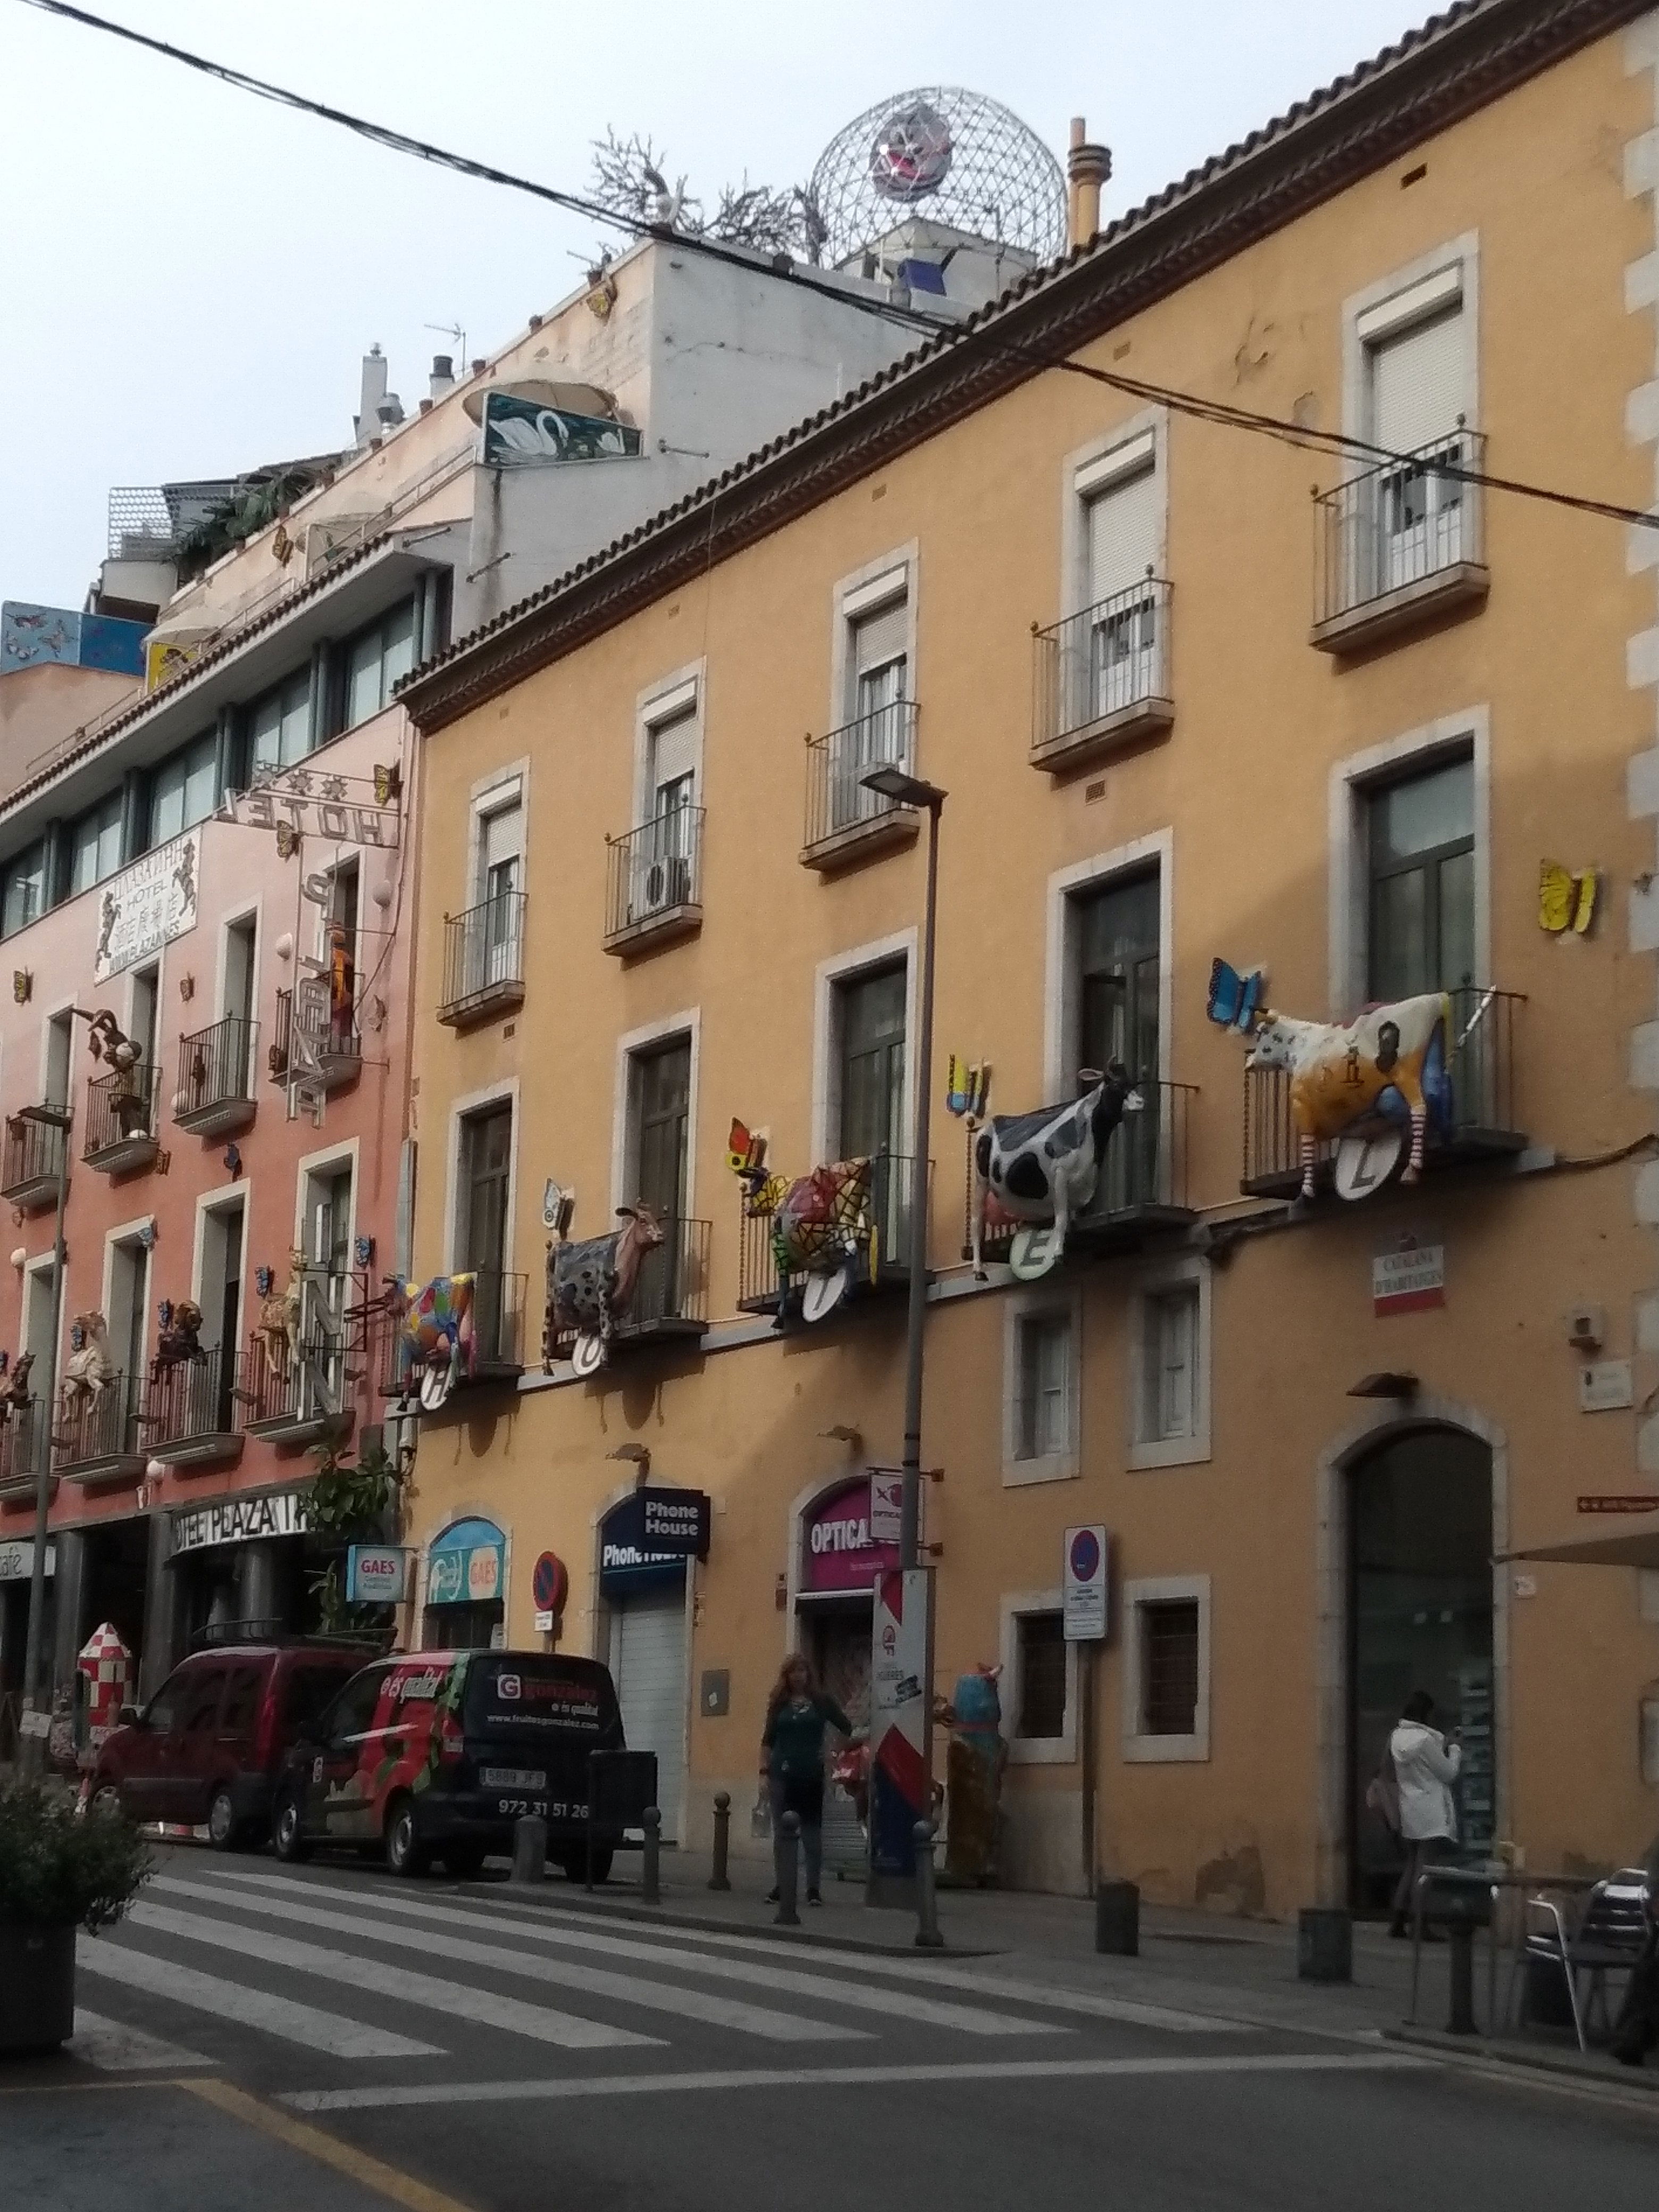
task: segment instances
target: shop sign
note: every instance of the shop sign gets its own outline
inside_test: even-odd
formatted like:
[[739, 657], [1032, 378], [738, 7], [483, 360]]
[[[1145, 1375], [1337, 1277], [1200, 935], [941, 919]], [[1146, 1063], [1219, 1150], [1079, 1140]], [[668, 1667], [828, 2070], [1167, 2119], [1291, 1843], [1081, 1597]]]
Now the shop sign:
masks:
[[871, 1540], [876, 1544], [898, 1544], [902, 1534], [903, 1477], [902, 1470], [878, 1468], [871, 1471], [868, 1526]]
[[307, 1494], [295, 1491], [243, 1498], [232, 1498], [173, 1514], [173, 1555], [218, 1545], [303, 1534], [309, 1522]]
[[196, 927], [200, 856], [200, 830], [194, 829], [134, 863], [102, 885], [95, 902], [97, 932], [92, 966], [94, 988]]
[[433, 1546], [428, 1555], [427, 1604], [434, 1605], [469, 1602], [490, 1604], [502, 1596], [503, 1538], [494, 1524], [480, 1518], [452, 1525]]
[[871, 1483], [869, 1476], [860, 1476], [831, 1492], [811, 1508], [803, 1519], [799, 1589], [807, 1594], [845, 1591], [870, 1592], [880, 1573], [896, 1569], [899, 1565], [897, 1540], [878, 1540], [871, 1527]]
[[402, 1603], [407, 1590], [407, 1552], [399, 1547], [354, 1544], [348, 1548], [348, 1602]]
[[[0, 1543], [0, 1583], [28, 1581], [32, 1578], [34, 1549], [33, 1540], [15, 1540]], [[44, 1571], [48, 1578], [55, 1572], [55, 1547], [49, 1543], [46, 1552]]]
[[1395, 1250], [1376, 1255], [1372, 1261], [1373, 1314], [1377, 1317], [1445, 1305], [1443, 1245], [1417, 1246], [1413, 1242]]
[[915, 1872], [915, 1826], [930, 1816], [932, 1798], [930, 1684], [932, 1676], [932, 1619], [933, 1574], [929, 1569], [882, 1572], [876, 1584], [873, 1608], [870, 1718], [872, 1800], [870, 1822], [871, 1868], [877, 1876], [910, 1877]]
[[1579, 1400], [1581, 1411], [1587, 1413], [1631, 1408], [1633, 1404], [1633, 1370], [1629, 1360], [1611, 1360], [1588, 1364], [1579, 1370]]
[[1062, 1600], [1063, 1636], [1067, 1642], [1100, 1641], [1109, 1633], [1108, 1573], [1109, 1570], [1109, 1537], [1104, 1526], [1081, 1526], [1066, 1528], [1064, 1538]]
[[653, 1535], [647, 1542], [645, 1501], [647, 1495], [702, 1505], [702, 1550], [707, 1550], [707, 1497], [703, 1493], [659, 1488], [653, 1492], [635, 1489], [609, 1510], [600, 1527], [600, 1587], [602, 1595], [618, 1598], [658, 1588], [680, 1587], [684, 1583], [686, 1558], [697, 1551], [696, 1542], [684, 1540], [690, 1524], [652, 1516]]
[[1577, 1510], [1582, 1514], [1611, 1514], [1620, 1515], [1659, 1513], [1659, 1492], [1644, 1494], [1620, 1494], [1581, 1495], [1577, 1498]]

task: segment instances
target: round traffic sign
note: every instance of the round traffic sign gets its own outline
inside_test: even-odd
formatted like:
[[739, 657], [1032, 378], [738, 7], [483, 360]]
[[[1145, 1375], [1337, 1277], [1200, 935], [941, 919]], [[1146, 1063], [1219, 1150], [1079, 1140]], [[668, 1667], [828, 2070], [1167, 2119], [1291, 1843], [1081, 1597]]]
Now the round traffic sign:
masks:
[[1073, 1535], [1069, 1556], [1071, 1572], [1076, 1581], [1085, 1583], [1091, 1581], [1099, 1571], [1102, 1556], [1101, 1546], [1092, 1528], [1084, 1528], [1077, 1530]]
[[537, 1611], [556, 1613], [562, 1612], [568, 1589], [568, 1573], [564, 1563], [551, 1551], [540, 1554], [532, 1571], [532, 1594]]

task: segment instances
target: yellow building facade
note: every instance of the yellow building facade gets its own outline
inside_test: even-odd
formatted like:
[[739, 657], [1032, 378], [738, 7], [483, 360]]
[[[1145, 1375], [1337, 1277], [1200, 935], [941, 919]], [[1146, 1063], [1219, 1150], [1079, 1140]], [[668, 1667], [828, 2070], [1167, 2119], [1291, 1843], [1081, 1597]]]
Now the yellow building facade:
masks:
[[[900, 1458], [913, 1085], [933, 1096], [923, 1460], [940, 1688], [979, 1663], [1002, 1665], [1005, 1881], [1076, 1890], [1093, 1863], [1166, 1899], [1249, 1912], [1386, 1897], [1391, 1858], [1363, 1797], [1402, 1694], [1423, 1683], [1465, 1734], [1465, 1838], [1518, 1843], [1533, 1865], [1629, 1861], [1659, 1825], [1659, 1582], [1651, 1572], [1506, 1557], [1659, 1512], [1655, 849], [1657, 537], [1637, 524], [1498, 487], [1498, 478], [1643, 510], [1655, 500], [1658, 19], [1621, 6], [1492, 0], [1344, 82], [653, 523], [418, 672], [402, 696], [424, 735], [416, 1067], [416, 1276], [479, 1269], [479, 1371], [419, 1426], [408, 1515], [422, 1565], [410, 1634], [592, 1650], [617, 1669], [632, 1739], [658, 1750], [667, 1832], [702, 1842], [720, 1789], [747, 1820], [764, 1699], [786, 1651], [806, 1648], [845, 1699], [867, 1689], [870, 1468]], [[1305, 1202], [1286, 1087], [1206, 1013], [1213, 961], [1266, 975], [1265, 1005], [1316, 1023], [1444, 988], [1452, 1101], [1429, 1127], [1425, 1173], [1344, 1200], [1324, 1155]], [[1006, 1236], [968, 1262], [969, 1132], [945, 1108], [949, 1054], [991, 1066], [991, 1111], [1015, 1115], [1076, 1096], [1080, 1071], [1122, 1062], [1137, 1091], [1058, 1267], [1018, 1280]], [[824, 1319], [778, 1312], [769, 1223], [748, 1219], [727, 1150], [736, 1116], [784, 1175], [872, 1157], [857, 1285]], [[539, 1355], [549, 1182], [589, 1238], [641, 1195], [669, 1222], [597, 1374]], [[862, 783], [884, 761], [943, 787], [933, 1065], [916, 1064], [926, 828]], [[685, 1569], [641, 1557], [629, 1500], [645, 1472], [712, 1499], [708, 1556]], [[1112, 1619], [1103, 1645], [1066, 1644], [1059, 1621], [1065, 1531], [1109, 1530]], [[556, 1629], [532, 1589], [544, 1551], [569, 1572]]]

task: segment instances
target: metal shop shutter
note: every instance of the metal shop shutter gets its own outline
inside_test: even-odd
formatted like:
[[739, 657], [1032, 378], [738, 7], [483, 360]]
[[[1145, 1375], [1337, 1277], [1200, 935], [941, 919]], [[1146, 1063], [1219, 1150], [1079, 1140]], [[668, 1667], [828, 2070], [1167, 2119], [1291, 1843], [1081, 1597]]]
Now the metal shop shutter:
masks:
[[645, 1593], [614, 1602], [611, 1615], [610, 1665], [618, 1693], [629, 1748], [655, 1752], [658, 1761], [658, 1803], [663, 1817], [661, 1832], [664, 1841], [679, 1841], [684, 1791], [687, 1689], [684, 1589], [671, 1589]]

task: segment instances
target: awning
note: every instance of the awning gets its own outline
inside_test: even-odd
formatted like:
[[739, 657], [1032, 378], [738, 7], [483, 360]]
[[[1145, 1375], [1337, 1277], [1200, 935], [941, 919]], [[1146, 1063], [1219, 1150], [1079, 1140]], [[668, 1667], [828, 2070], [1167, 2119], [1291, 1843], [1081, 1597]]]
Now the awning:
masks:
[[1653, 1513], [1621, 1518], [1614, 1526], [1584, 1534], [1565, 1536], [1556, 1541], [1516, 1549], [1498, 1555], [1501, 1565], [1519, 1561], [1597, 1565], [1659, 1571], [1659, 1509]]

